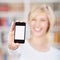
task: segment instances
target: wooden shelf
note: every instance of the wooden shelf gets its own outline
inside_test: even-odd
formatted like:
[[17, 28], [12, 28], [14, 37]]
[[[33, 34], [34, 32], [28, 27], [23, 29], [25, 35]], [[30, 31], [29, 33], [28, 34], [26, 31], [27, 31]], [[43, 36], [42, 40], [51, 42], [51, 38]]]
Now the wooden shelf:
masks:
[[60, 43], [60, 39], [59, 35], [60, 37], [60, 32], [56, 32], [54, 35], [54, 43], [56, 44]]

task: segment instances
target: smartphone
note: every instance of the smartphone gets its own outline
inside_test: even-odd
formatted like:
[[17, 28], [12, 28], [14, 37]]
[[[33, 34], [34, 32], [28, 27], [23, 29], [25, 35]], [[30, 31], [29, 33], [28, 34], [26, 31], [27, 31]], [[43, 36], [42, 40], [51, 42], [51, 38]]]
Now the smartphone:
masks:
[[17, 43], [24, 43], [25, 42], [26, 30], [26, 23], [24, 22], [17, 22], [15, 23], [15, 27], [14, 31], [15, 29], [14, 34], [14, 42]]

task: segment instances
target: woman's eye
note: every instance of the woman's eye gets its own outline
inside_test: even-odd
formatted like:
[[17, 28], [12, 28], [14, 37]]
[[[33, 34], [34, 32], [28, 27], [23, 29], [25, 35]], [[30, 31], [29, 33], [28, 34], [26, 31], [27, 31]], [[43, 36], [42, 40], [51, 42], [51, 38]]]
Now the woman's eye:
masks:
[[47, 21], [45, 19], [41, 19], [41, 21]]

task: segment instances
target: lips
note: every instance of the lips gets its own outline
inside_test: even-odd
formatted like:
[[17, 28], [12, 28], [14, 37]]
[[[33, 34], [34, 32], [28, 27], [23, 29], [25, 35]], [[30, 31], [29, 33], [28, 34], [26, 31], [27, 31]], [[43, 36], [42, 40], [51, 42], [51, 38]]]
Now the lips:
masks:
[[37, 32], [39, 32], [43, 29], [39, 28], [35, 28], [33, 29]]

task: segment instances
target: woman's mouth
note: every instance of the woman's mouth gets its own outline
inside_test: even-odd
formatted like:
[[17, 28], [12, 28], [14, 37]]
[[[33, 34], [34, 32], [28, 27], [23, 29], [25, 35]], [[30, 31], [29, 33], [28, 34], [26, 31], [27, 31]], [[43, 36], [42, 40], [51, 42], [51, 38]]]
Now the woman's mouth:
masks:
[[39, 28], [35, 28], [33, 29], [37, 32], [39, 32], [43, 29]]

